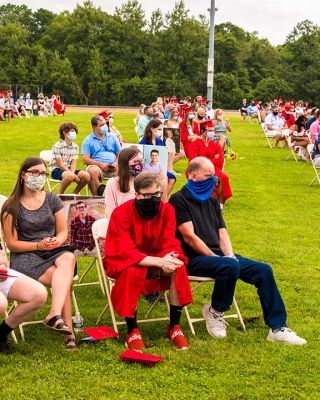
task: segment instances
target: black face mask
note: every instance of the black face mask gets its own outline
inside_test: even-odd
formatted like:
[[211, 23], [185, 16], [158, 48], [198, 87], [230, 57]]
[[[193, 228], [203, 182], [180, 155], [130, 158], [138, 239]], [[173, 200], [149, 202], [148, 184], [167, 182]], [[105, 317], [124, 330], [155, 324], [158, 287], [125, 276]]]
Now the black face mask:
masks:
[[198, 119], [201, 120], [205, 118], [205, 116], [199, 116], [198, 114]]
[[276, 116], [278, 115], [278, 112], [273, 112], [273, 115]]
[[149, 199], [135, 199], [135, 206], [137, 210], [141, 217], [150, 220], [155, 217], [158, 213], [159, 211], [161, 198], [159, 197], [153, 197]]

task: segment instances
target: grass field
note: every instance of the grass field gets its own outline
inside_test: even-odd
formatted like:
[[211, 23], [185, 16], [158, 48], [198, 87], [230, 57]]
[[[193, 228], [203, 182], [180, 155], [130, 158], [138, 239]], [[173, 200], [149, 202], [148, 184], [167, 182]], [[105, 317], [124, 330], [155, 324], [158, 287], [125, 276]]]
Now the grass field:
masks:
[[[233, 131], [231, 137], [233, 149], [239, 153], [240, 160], [226, 162], [225, 170], [229, 175], [234, 196], [226, 203], [224, 215], [235, 251], [246, 256], [268, 262], [273, 266], [279, 287], [287, 307], [289, 326], [309, 342], [305, 347], [293, 347], [267, 342], [267, 328], [264, 324], [255, 288], [239, 282], [236, 291], [236, 296], [244, 318], [256, 316], [260, 318], [246, 324], [248, 331], [242, 332], [236, 320], [230, 320], [227, 340], [216, 340], [209, 337], [203, 322], [196, 325], [197, 336], [192, 338], [183, 316], [182, 325], [192, 348], [187, 352], [176, 352], [164, 338], [165, 323], [149, 324], [141, 326], [144, 339], [150, 353], [164, 356], [164, 361], [154, 368], [126, 364], [119, 361], [118, 356], [124, 349], [125, 328], [121, 328], [120, 341], [108, 340], [99, 343], [82, 345], [74, 352], [65, 351], [60, 336], [38, 325], [25, 327], [26, 342], [19, 341], [12, 356], [0, 356], [0, 400], [25, 399], [272, 399], [320, 399], [318, 370], [320, 366], [319, 325], [318, 319], [320, 265], [314, 230], [318, 222], [317, 207], [320, 191], [319, 185], [308, 186], [313, 174], [312, 167], [302, 162], [285, 161], [288, 150], [266, 148], [260, 125], [241, 124], [237, 117], [231, 117]], [[62, 117], [24, 119], [0, 124], [0, 193], [9, 195], [13, 187], [21, 161], [27, 156], [39, 154], [40, 150], [50, 148], [58, 139], [57, 130]], [[76, 294], [86, 326], [93, 326], [105, 302], [98, 287], [77, 288]], [[75, 122], [79, 128], [78, 143], [90, 132], [90, 113], [70, 113], [62, 119]], [[117, 116], [114, 122], [128, 141], [135, 142], [131, 113]], [[212, 288], [208, 286], [195, 296], [191, 312], [199, 314], [202, 303], [209, 302]], [[175, 168], [183, 174], [187, 164], [184, 160]], [[178, 190], [184, 183], [183, 175], [175, 186]], [[44, 317], [48, 306], [38, 315]], [[142, 302], [139, 309], [144, 310], [147, 306]], [[105, 323], [111, 324], [107, 315]], [[79, 268], [86, 267], [83, 261]]]

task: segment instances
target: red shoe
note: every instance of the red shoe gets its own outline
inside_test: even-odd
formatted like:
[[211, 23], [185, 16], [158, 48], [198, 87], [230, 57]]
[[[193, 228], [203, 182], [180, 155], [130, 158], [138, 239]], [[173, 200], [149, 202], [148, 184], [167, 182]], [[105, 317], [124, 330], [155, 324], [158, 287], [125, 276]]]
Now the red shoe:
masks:
[[166, 336], [173, 344], [176, 348], [178, 350], [186, 350], [190, 347], [181, 329], [180, 325], [176, 325], [171, 329], [171, 331], [169, 325], [167, 328]]
[[126, 347], [130, 350], [141, 351], [141, 349], [145, 348], [145, 346], [142, 340], [142, 337], [140, 332], [138, 328], [135, 328], [131, 333], [126, 335], [125, 344]]

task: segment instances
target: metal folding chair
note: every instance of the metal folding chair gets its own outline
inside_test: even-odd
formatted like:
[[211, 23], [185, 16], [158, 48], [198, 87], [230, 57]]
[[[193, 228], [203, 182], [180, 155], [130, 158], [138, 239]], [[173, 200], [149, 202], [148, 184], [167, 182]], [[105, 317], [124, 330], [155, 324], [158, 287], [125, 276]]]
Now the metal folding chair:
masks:
[[[205, 277], [189, 276], [189, 282], [191, 283], [195, 283], [195, 285], [190, 287], [192, 292], [193, 293], [202, 286], [207, 283], [214, 282], [214, 279]], [[233, 299], [233, 305], [235, 309], [236, 313], [234, 314], [230, 314], [224, 315], [224, 319], [235, 318], [237, 318], [239, 321], [243, 330], [245, 331], [246, 330], [242, 316], [236, 300], [234, 296]], [[185, 306], [184, 308], [188, 324], [193, 335], [195, 335], [194, 323], [202, 321], [204, 321], [203, 317], [197, 318], [199, 317], [191, 317], [188, 308], [188, 306]]]
[[[115, 280], [107, 276], [103, 267], [102, 254], [104, 254], [104, 246], [108, 227], [109, 219], [105, 218], [106, 219], [100, 219], [94, 222], [92, 228], [93, 237], [95, 242], [96, 247], [98, 256], [98, 261], [102, 276], [105, 289], [105, 294], [107, 302], [104, 308], [100, 314], [96, 323], [96, 324], [100, 323], [100, 322], [107, 311], [109, 309], [112, 322], [113, 328], [118, 333], [118, 326], [124, 325], [126, 321], [118, 321], [112, 304], [110, 294], [113, 286], [115, 282]], [[166, 293], [162, 292], [158, 297], [156, 301], [149, 309], [144, 318], [137, 321], [139, 323], [143, 323], [161, 321], [169, 320], [169, 302]], [[148, 318], [149, 316], [163, 296], [167, 307], [167, 317], [157, 318]]]
[[315, 176], [311, 181], [309, 185], [310, 186], [312, 185], [315, 180], [317, 180], [320, 185], [320, 178], [318, 170], [319, 172], [320, 167], [316, 167], [312, 158], [312, 153], [314, 145], [313, 144], [309, 144], [307, 147], [307, 150], [310, 156], [310, 160], [314, 170], [315, 174]]

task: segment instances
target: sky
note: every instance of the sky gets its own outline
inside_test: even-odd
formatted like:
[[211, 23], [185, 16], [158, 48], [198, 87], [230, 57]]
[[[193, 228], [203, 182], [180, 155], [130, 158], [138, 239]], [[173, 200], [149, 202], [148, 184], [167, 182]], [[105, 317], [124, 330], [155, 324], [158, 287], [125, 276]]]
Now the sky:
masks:
[[[248, 31], [257, 31], [259, 36], [267, 38], [273, 45], [282, 44], [295, 25], [299, 22], [308, 19], [316, 23], [320, 22], [320, 13], [319, 0], [306, 0], [303, 2], [300, 0], [268, 0], [264, 1], [254, 0], [216, 0], [215, 2], [218, 9], [216, 16], [216, 24], [229, 21]], [[0, 5], [8, 3], [19, 5], [25, 4], [32, 9], [45, 8], [55, 12], [60, 12], [64, 10], [72, 10], [82, 0], [55, 0], [51, 2], [46, 2], [42, 0], [0, 0]], [[169, 12], [174, 6], [175, 0], [140, 0], [140, 1], [148, 19], [154, 9], [160, 8], [162, 12]], [[186, 6], [193, 15], [205, 14], [209, 15], [208, 9], [212, 0], [185, 0]], [[94, 5], [101, 7], [105, 11], [112, 14], [116, 6], [121, 6], [126, 0], [93, 0]]]

